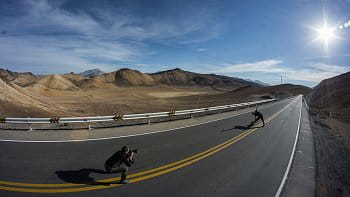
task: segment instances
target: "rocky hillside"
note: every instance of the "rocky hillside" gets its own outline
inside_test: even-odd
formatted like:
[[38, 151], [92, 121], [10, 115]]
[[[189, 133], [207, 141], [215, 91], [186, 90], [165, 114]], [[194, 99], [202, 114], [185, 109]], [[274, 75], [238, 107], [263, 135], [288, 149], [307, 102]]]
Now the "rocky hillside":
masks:
[[148, 86], [155, 85], [155, 81], [154, 80], [151, 76], [140, 72], [140, 71], [128, 69], [119, 69], [115, 74], [115, 82], [117, 85], [126, 86]]
[[37, 83], [42, 85], [46, 87], [51, 89], [64, 90], [77, 90], [78, 88], [74, 85], [72, 81], [71, 81], [63, 75], [59, 75], [55, 74], [56, 75], [48, 75], [38, 80]]
[[155, 86], [159, 85], [174, 86], [183, 86], [188, 87], [195, 86], [208, 87], [217, 90], [223, 90], [228, 91], [247, 86], [260, 87], [261, 85], [255, 82], [232, 77], [223, 76], [212, 74], [201, 74], [182, 70], [178, 68], [171, 70], [148, 74], [135, 70], [125, 68], [114, 72], [105, 73], [99, 70], [90, 70], [78, 74], [72, 73], [36, 76], [31, 73], [23, 73], [13, 72], [8, 70], [0, 69], [0, 78], [6, 82], [11, 82], [23, 87], [30, 86], [34, 86], [38, 87], [38, 84], [45, 88], [60, 90], [71, 90], [71, 91], [88, 88], [94, 88], [103, 87], [104, 85], [129, 86]]
[[[292, 96], [301, 95], [299, 94], [307, 95], [312, 89], [305, 86], [289, 84], [281, 84], [283, 85], [267, 86], [269, 87], [244, 86], [240, 88], [235, 89], [235, 90], [209, 96], [205, 95], [201, 95], [189, 96], [176, 99], [181, 100], [189, 102], [193, 101], [198, 102], [207, 103], [203, 106], [213, 103], [220, 105], [231, 103], [239, 102], [245, 102], [257, 100], [274, 98], [275, 99], [283, 99]], [[231, 99], [231, 102], [227, 101]]]
[[222, 89], [228, 88], [229, 89], [233, 89], [249, 85], [254, 86], [262, 86], [252, 81], [248, 81], [241, 79], [237, 78], [218, 75], [212, 74], [202, 74], [185, 71], [178, 68], [176, 69], [165, 71], [150, 74], [153, 78], [155, 82], [159, 84], [170, 85], [194, 86], [209, 86], [213, 88]]
[[99, 76], [105, 73], [99, 69], [95, 68], [97, 69], [87, 70], [78, 74], [84, 77], [92, 77]]
[[14, 83], [20, 86], [27, 86], [36, 83], [37, 79], [38, 79], [36, 76], [29, 72], [19, 73], [21, 72], [13, 72], [9, 70], [0, 68], [0, 79], [1, 79], [5, 82], [9, 83], [10, 82]]
[[323, 80], [320, 84], [317, 85], [307, 97], [308, 102], [309, 100], [310, 107], [314, 109], [321, 110], [329, 112], [346, 112], [344, 111], [350, 112], [350, 72], [345, 73], [335, 77]]
[[41, 115], [47, 115], [51, 113], [59, 113], [63, 110], [59, 106], [52, 102], [44, 100], [39, 96], [34, 94], [26, 89], [19, 86], [12, 82], [6, 82], [0, 79], [0, 116], [9, 115], [34, 115], [32, 114]]

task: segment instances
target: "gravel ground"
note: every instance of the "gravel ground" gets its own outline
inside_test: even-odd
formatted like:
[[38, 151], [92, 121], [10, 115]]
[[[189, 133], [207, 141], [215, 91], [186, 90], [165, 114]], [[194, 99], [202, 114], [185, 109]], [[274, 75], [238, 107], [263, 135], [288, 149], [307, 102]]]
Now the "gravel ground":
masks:
[[311, 126], [313, 131], [315, 147], [316, 163], [316, 196], [323, 197], [330, 196], [334, 197], [343, 196], [350, 197], [350, 128], [350, 124], [343, 122], [338, 119], [327, 117], [318, 117], [314, 115], [312, 117]]

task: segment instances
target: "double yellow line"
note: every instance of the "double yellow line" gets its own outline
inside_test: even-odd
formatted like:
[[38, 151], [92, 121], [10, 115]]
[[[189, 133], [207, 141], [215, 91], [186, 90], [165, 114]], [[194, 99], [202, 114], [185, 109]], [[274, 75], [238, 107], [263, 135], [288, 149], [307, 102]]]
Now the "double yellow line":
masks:
[[[102, 185], [97, 185], [91, 186], [84, 184], [73, 184], [69, 183], [65, 184], [40, 184], [20, 183], [14, 182], [0, 181], [0, 190], [14, 191], [19, 192], [46, 193], [58, 193], [75, 192], [88, 191], [108, 188], [120, 186], [121, 185], [116, 182], [120, 180], [120, 177], [112, 178], [96, 181], [96, 183]], [[130, 178], [130, 183], [142, 181], [171, 172], [189, 165], [205, 158], [229, 146], [245, 137], [250, 134], [256, 130], [256, 128], [248, 130], [233, 138], [225, 142], [207, 150], [198, 154], [192, 156], [179, 161], [168, 164], [160, 167], [137, 173], [129, 175], [128, 178]], [[111, 185], [103, 185], [109, 183]], [[76, 187], [74, 188], [68, 188], [70, 187]]]
[[[16, 182], [0, 181], [0, 190], [20, 192], [43, 193], [59, 193], [78, 192], [95, 190], [104, 189], [108, 188], [122, 186], [118, 182], [120, 179], [120, 177], [113, 177], [115, 178], [110, 178], [96, 181], [90, 184], [75, 184], [71, 183], [59, 184], [43, 184], [21, 183]], [[169, 164], [145, 171], [129, 175], [130, 183], [133, 183], [153, 178], [176, 170], [182, 168], [199, 161], [216, 153], [221, 150], [222, 150], [244, 138], [252, 133], [258, 129], [254, 128], [245, 131], [237, 136], [234, 137], [218, 145], [207, 150], [192, 156], [179, 161], [174, 162]], [[269, 122], [280, 113], [294, 102], [292, 102], [286, 106], [278, 112], [265, 121], [267, 123]]]

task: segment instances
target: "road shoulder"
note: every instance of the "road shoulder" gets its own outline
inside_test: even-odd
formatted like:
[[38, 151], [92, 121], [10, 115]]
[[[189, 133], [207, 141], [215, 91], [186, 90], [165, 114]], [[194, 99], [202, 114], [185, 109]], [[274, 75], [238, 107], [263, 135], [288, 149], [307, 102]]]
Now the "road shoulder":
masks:
[[292, 166], [286, 185], [282, 194], [282, 196], [287, 197], [300, 196], [298, 197], [308, 196], [315, 196], [315, 165], [316, 167], [315, 158], [314, 143], [313, 139], [313, 135], [310, 124], [309, 114], [306, 108], [304, 102], [303, 104], [300, 129], [296, 151], [294, 159]]

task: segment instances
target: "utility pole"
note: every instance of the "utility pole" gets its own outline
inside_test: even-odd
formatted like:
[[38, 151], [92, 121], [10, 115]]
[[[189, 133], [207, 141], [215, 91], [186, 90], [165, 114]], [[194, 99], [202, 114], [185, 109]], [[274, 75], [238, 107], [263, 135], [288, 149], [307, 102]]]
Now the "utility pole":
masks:
[[281, 86], [283, 82], [282, 81], [282, 75], [281, 78]]

